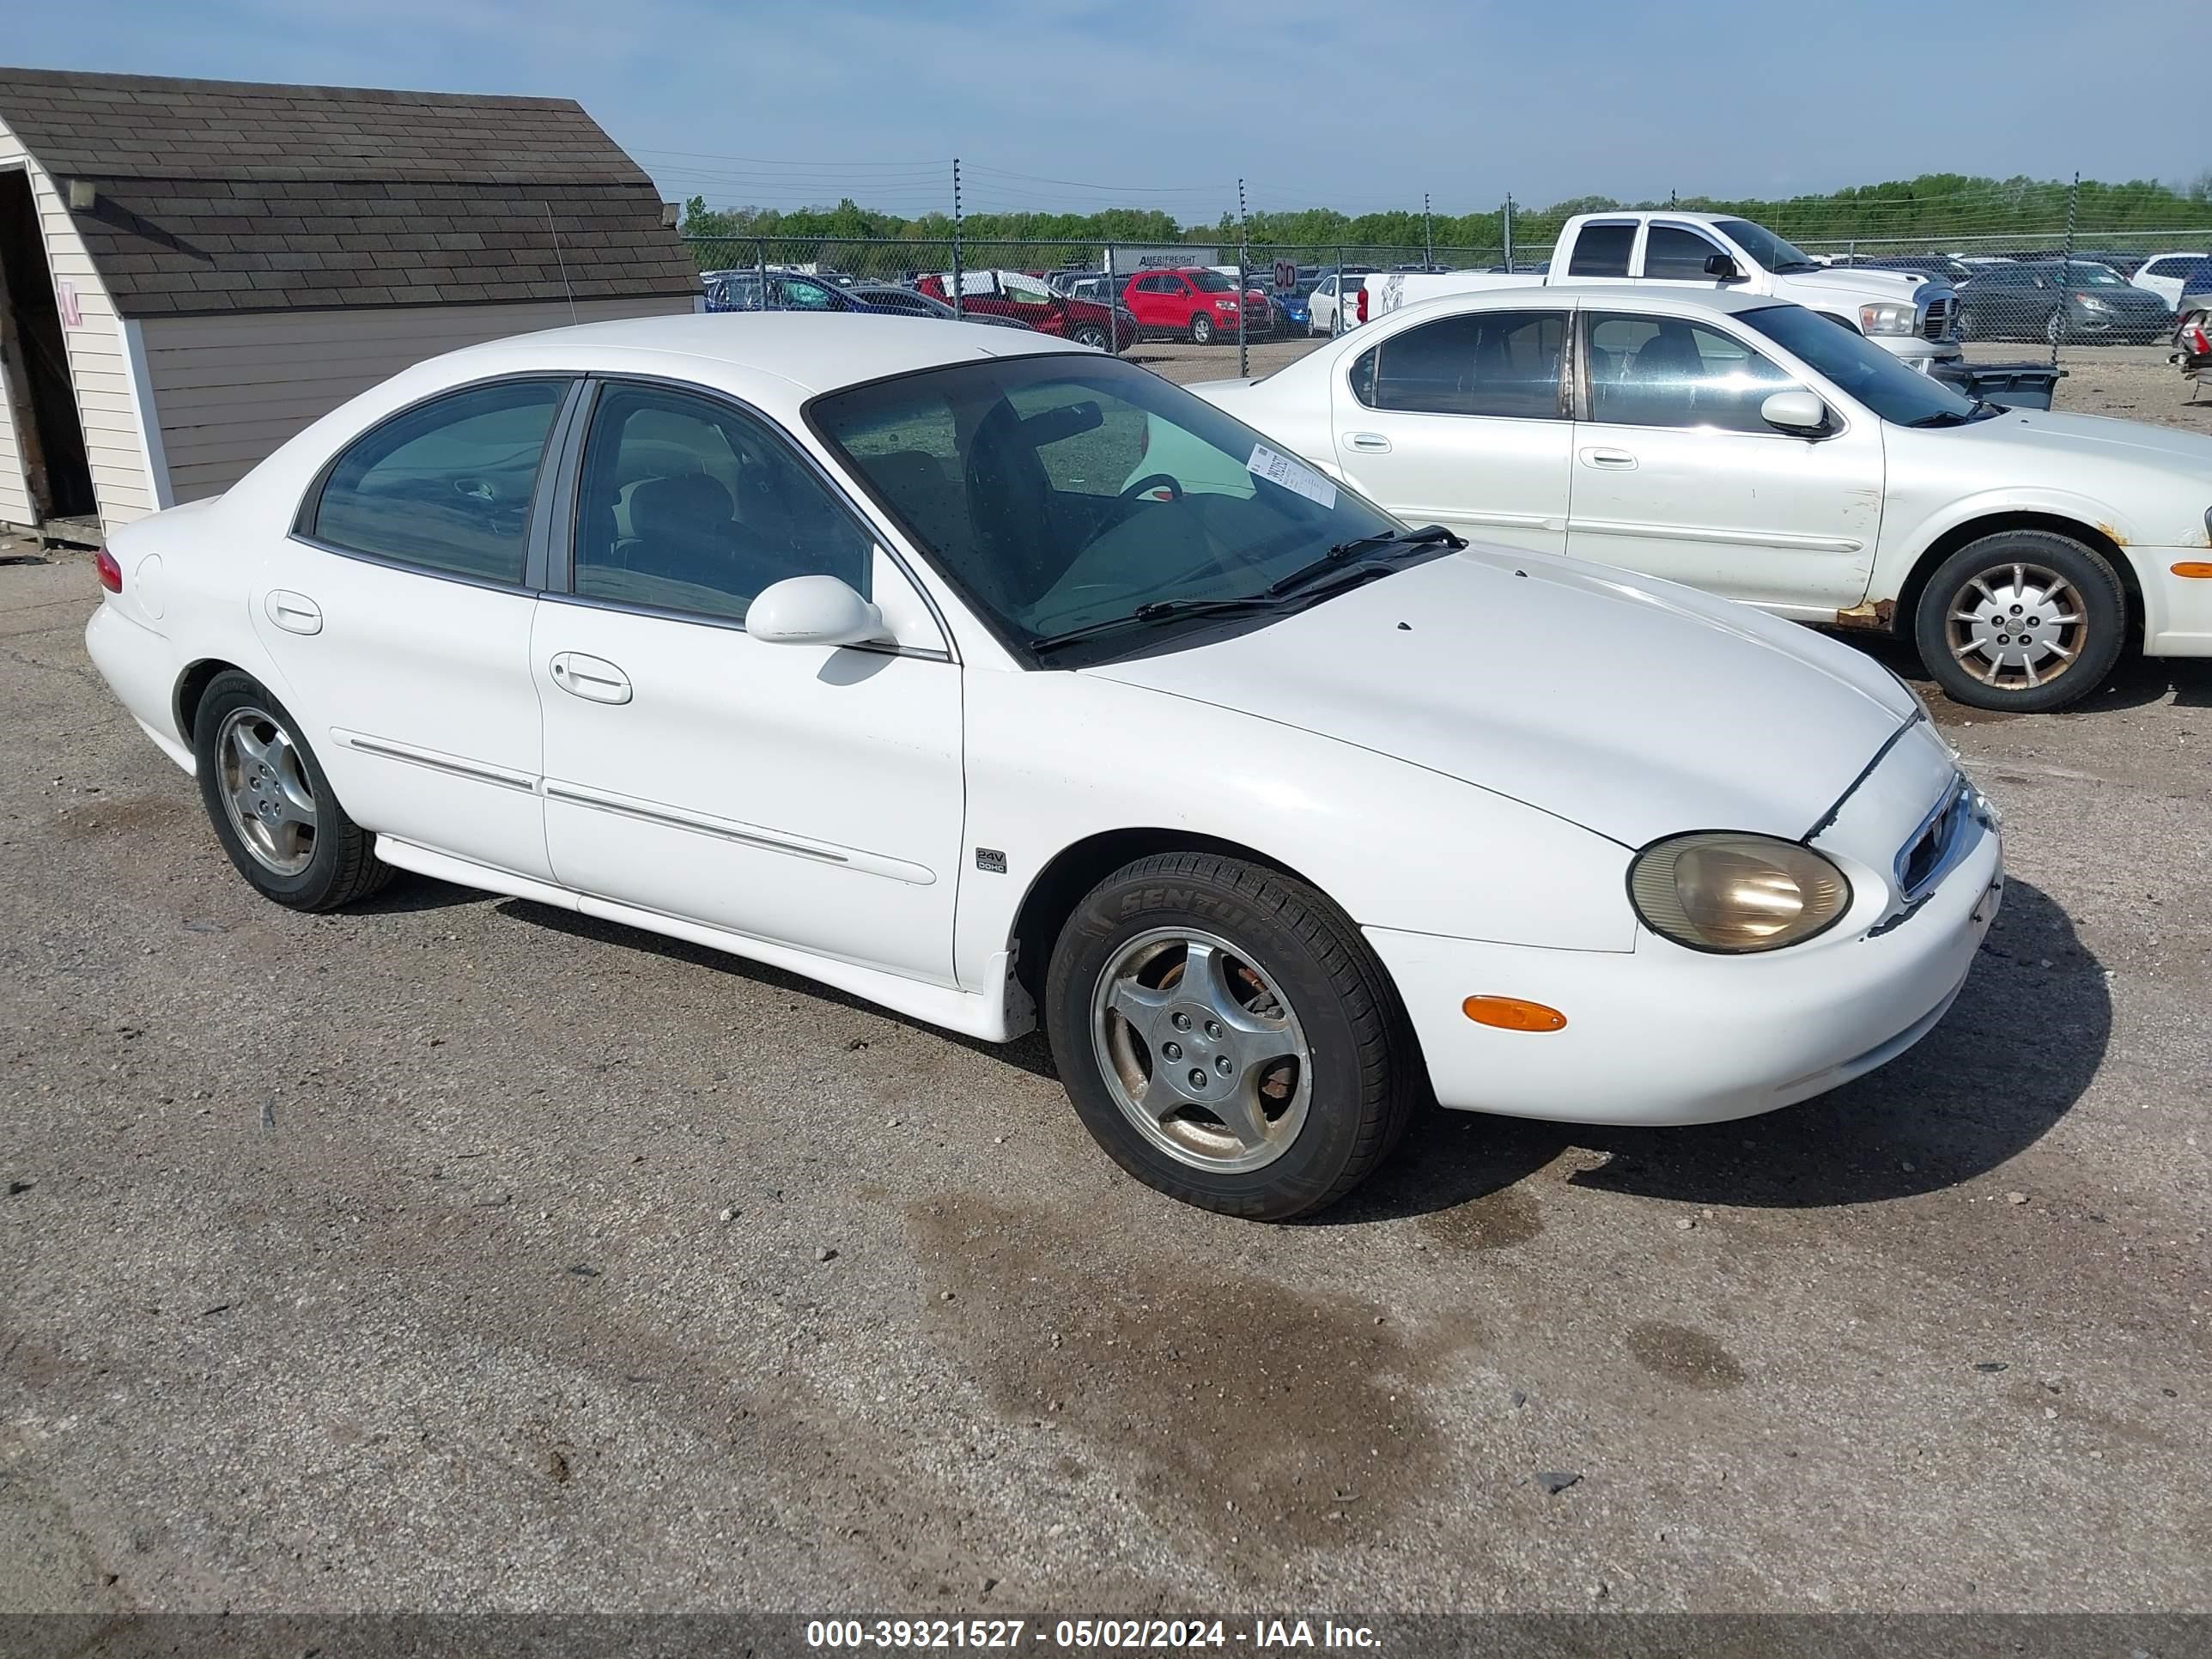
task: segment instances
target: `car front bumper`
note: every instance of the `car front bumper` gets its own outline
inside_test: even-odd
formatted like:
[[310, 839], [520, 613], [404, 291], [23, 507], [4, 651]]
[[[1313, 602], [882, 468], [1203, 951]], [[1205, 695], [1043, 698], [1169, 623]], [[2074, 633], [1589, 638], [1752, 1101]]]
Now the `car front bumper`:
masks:
[[[1370, 927], [1364, 932], [1394, 979], [1419, 1037], [1437, 1097], [1448, 1108], [1562, 1121], [1655, 1127], [1713, 1122], [1754, 1115], [1817, 1096], [1895, 1058], [1935, 1028], [1960, 993], [1998, 906], [2002, 887], [2001, 836], [1990, 827], [1911, 915], [1885, 931], [1818, 940], [1768, 955], [1731, 957], [1688, 951], [1641, 931], [1631, 952], [1578, 951], [1514, 946]], [[1508, 996], [1542, 1003], [1565, 1015], [1565, 1027], [1548, 1032], [1506, 1031], [1474, 1024], [1461, 1009], [1472, 995]]]
[[2144, 652], [2153, 656], [2212, 657], [2212, 578], [2175, 574], [2176, 565], [2201, 568], [2212, 561], [2212, 549], [2204, 545], [2163, 547], [2130, 545], [2125, 550], [2144, 601]]

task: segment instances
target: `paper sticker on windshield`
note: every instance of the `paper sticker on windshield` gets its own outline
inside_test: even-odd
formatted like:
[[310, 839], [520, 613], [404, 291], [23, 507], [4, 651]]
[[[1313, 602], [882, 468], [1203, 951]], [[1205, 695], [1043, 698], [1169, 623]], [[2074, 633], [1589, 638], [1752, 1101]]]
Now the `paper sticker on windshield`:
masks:
[[1264, 444], [1255, 443], [1248, 463], [1249, 472], [1316, 502], [1325, 508], [1334, 508], [1337, 501], [1337, 489], [1327, 477], [1303, 462], [1276, 451]]

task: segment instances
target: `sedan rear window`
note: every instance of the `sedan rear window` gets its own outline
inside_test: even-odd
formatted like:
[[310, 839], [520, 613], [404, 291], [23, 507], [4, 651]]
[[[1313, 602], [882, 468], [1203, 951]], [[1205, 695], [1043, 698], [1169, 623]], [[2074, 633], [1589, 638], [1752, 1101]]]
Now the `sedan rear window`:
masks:
[[401, 414], [374, 428], [339, 456], [303, 516], [301, 529], [312, 539], [337, 549], [478, 580], [519, 584], [524, 577], [531, 510], [547, 434], [570, 384], [561, 380], [501, 382], [443, 397]]

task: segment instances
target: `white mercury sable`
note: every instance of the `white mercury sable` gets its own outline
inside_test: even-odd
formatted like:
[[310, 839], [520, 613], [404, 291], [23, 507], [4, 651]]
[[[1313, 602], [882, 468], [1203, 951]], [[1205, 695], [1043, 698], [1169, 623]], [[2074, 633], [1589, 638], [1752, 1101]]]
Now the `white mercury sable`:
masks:
[[[306, 910], [344, 904], [399, 867], [679, 936], [802, 973], [921, 1020], [1000, 1042], [1043, 1023], [1077, 1112], [1126, 1170], [1178, 1199], [1244, 1216], [1286, 1218], [1340, 1198], [1385, 1157], [1418, 1103], [1571, 1121], [1674, 1125], [1751, 1115], [1816, 1095], [1901, 1053], [1939, 1020], [1965, 980], [2002, 884], [1993, 819], [1905, 686], [1850, 648], [1690, 589], [1411, 529], [1151, 373], [1041, 336], [901, 318], [769, 313], [655, 319], [543, 333], [465, 350], [408, 370], [291, 440], [222, 499], [161, 513], [112, 538], [87, 642], [103, 674], [154, 742], [197, 777], [216, 835], [242, 875], [271, 900]], [[1184, 490], [1180, 467], [1249, 474], [1249, 494]]]

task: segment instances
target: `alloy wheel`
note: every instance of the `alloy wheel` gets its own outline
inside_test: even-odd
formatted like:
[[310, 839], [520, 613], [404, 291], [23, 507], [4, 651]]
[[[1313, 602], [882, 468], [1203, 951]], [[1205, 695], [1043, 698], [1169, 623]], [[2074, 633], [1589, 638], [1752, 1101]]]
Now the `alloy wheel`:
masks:
[[1267, 973], [1219, 936], [1182, 927], [1147, 931], [1125, 944], [1095, 983], [1091, 1030], [1101, 1075], [1120, 1110], [1148, 1141], [1179, 1162], [1217, 1174], [1261, 1169], [1286, 1152], [1297, 1138], [1310, 1104], [1311, 1068], [1310, 1046], [1296, 1012]]
[[314, 855], [318, 812], [314, 795], [293, 736], [263, 708], [249, 706], [233, 710], [224, 720], [215, 741], [220, 794], [233, 830], [252, 858], [276, 876], [296, 876], [307, 868]]
[[1971, 576], [1953, 597], [1946, 619], [1951, 653], [1965, 672], [1994, 690], [2033, 690], [2065, 673], [2081, 652], [2087, 626], [2085, 603], [2068, 580], [2045, 566], [2017, 562]]

